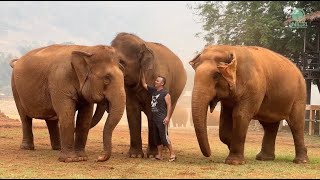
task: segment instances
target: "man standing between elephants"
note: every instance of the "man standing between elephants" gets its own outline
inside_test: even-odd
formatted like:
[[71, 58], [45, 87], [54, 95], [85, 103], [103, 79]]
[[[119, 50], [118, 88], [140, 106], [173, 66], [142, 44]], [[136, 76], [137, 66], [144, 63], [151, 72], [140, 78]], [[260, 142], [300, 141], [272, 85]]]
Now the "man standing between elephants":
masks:
[[143, 86], [152, 96], [151, 106], [153, 126], [155, 134], [155, 141], [157, 145], [158, 153], [155, 157], [155, 159], [160, 160], [164, 159], [163, 158], [162, 154], [163, 148], [163, 146], [167, 146], [170, 152], [170, 157], [169, 162], [174, 161], [175, 161], [176, 157], [176, 156], [173, 150], [171, 141], [170, 140], [168, 134], [168, 125], [170, 121], [172, 108], [171, 103], [171, 97], [169, 93], [164, 88], [166, 81], [165, 77], [159, 76], [155, 79], [154, 87], [152, 87], [146, 84], [144, 73], [142, 73], [142, 77], [141, 82]]

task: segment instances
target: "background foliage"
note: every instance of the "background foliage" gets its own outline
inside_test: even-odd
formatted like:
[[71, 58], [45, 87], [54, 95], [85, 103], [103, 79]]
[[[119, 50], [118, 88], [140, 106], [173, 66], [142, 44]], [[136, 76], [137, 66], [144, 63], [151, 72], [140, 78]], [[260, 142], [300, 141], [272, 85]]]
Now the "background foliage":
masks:
[[[202, 35], [207, 44], [247, 45], [260, 46], [271, 49], [290, 58], [297, 57], [303, 48], [303, 29], [292, 29], [285, 26], [284, 21], [291, 17], [292, 8], [302, 8], [306, 14], [320, 10], [320, 3], [316, 1], [232, 1], [228, 2], [214, 1], [209, 1], [189, 7], [199, 16], [203, 25], [203, 32], [197, 34], [198, 37]], [[312, 45], [315, 35], [315, 28], [308, 28], [308, 36]]]

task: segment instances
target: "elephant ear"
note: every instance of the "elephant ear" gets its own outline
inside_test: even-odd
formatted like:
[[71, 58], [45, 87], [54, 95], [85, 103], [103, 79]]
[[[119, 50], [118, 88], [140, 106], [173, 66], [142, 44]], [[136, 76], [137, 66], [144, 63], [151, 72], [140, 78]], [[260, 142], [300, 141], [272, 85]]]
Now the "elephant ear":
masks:
[[195, 70], [197, 66], [200, 61], [200, 58], [199, 58], [201, 54], [200, 52], [199, 54], [197, 54], [190, 62], [189, 60], [189, 64], [193, 67], [192, 68]]
[[235, 53], [231, 53], [228, 58], [228, 60], [230, 63], [228, 64], [224, 62], [220, 62], [218, 66], [217, 67], [223, 77], [225, 78], [229, 85], [230, 89], [230, 90], [234, 90], [236, 85], [236, 74], [237, 64], [237, 60], [235, 56]]
[[81, 90], [87, 77], [89, 73], [89, 69], [88, 62], [87, 58], [92, 56], [93, 54], [87, 52], [81, 51], [73, 51], [72, 54], [71, 62], [72, 66], [74, 69], [78, 78], [80, 84], [80, 88]]
[[147, 72], [148, 70], [152, 70], [154, 66], [154, 55], [153, 51], [149, 48], [143, 43], [141, 49], [139, 56], [139, 58], [142, 70], [144, 71], [142, 72]]

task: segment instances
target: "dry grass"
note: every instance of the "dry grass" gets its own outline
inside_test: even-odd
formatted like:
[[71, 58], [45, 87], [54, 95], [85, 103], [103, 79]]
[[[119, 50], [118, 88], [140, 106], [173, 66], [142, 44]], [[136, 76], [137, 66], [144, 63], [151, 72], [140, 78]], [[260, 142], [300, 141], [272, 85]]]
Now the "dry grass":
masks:
[[[109, 161], [100, 163], [94, 161], [102, 151], [102, 136], [103, 123], [101, 123], [90, 131], [86, 148], [89, 160], [85, 162], [69, 163], [62, 163], [57, 160], [59, 152], [51, 150], [48, 132], [44, 122], [40, 120], [35, 120], [33, 129], [35, 145], [36, 150], [32, 151], [19, 149], [22, 136], [21, 123], [18, 121], [0, 119], [0, 178], [125, 178], [136, 179], [140, 178], [144, 179], [149, 178], [177, 178], [181, 179], [190, 178], [299, 178], [320, 178], [319, 172], [320, 168], [320, 144], [319, 137], [313, 136], [306, 136], [306, 144], [307, 144], [310, 163], [302, 165], [292, 163], [294, 156], [294, 149], [292, 135], [286, 132], [279, 132], [276, 144], [276, 160], [267, 162], [255, 161], [255, 155], [259, 152], [262, 136], [262, 131], [249, 131], [247, 137], [245, 149], [246, 165], [234, 166], [224, 164], [224, 160], [228, 154], [228, 150], [226, 146], [219, 141], [217, 128], [209, 127], [209, 138], [211, 146], [212, 156], [208, 158], [203, 156], [200, 151], [193, 128], [170, 128], [170, 134], [177, 156], [177, 162], [167, 162], [169, 155], [167, 151], [165, 154], [165, 161], [157, 161], [146, 158], [128, 158], [126, 154], [129, 148], [129, 130], [127, 126], [123, 125], [118, 125], [115, 130], [113, 136], [113, 151], [112, 156]], [[146, 150], [147, 134], [147, 127], [142, 129], [143, 149]]]

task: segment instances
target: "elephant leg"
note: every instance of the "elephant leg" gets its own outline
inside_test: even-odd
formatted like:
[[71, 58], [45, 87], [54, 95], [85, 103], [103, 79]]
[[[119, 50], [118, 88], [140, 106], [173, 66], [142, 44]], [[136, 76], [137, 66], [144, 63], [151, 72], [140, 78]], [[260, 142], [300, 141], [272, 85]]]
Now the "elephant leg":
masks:
[[309, 162], [308, 156], [307, 153], [307, 148], [305, 147], [304, 138], [304, 119], [305, 107], [303, 103], [299, 104], [295, 103], [292, 108], [291, 115], [290, 113], [289, 118], [287, 121], [292, 133], [295, 147], [295, 159], [292, 161], [295, 163], [305, 163]]
[[232, 114], [232, 108], [228, 108], [223, 106], [221, 106], [220, 124], [219, 125], [219, 137], [222, 142], [228, 146], [228, 147], [230, 151], [230, 147], [232, 138], [232, 129], [233, 125]]
[[232, 115], [233, 121], [232, 136], [229, 155], [228, 156], [225, 161], [226, 164], [230, 164], [234, 165], [245, 164], [244, 155], [244, 146], [247, 132], [250, 120], [252, 119], [252, 114], [251, 110], [255, 108], [249, 105], [249, 103], [240, 103], [239, 105], [234, 108]]
[[264, 135], [261, 150], [256, 156], [256, 160], [266, 161], [275, 159], [275, 143], [278, 130], [280, 122], [270, 123], [259, 121], [262, 126], [263, 126], [264, 130]]
[[23, 136], [21, 145], [20, 146], [21, 149], [32, 150], [34, 150], [34, 142], [32, 128], [32, 118], [28, 117], [25, 112], [22, 106], [21, 105], [19, 97], [16, 90], [14, 82], [12, 78], [12, 89], [13, 95], [16, 105], [20, 118], [22, 125]]
[[141, 129], [141, 112], [140, 107], [138, 102], [137, 104], [137, 100], [130, 99], [133, 95], [128, 96], [127, 94], [127, 100], [126, 109], [128, 122], [130, 133], [130, 148], [128, 153], [129, 157], [133, 157], [131, 156], [138, 157], [140, 154], [142, 158], [143, 156], [144, 158], [144, 154], [142, 150], [142, 146]]
[[32, 129], [32, 118], [28, 117], [27, 115], [21, 114], [20, 115], [21, 120], [22, 124], [23, 136], [22, 142], [20, 146], [21, 149], [32, 150], [34, 150], [34, 139]]
[[93, 104], [86, 104], [79, 107], [78, 112], [76, 124], [76, 128], [75, 133], [76, 131], [75, 142], [75, 151], [79, 159], [79, 161], [87, 161], [88, 159], [88, 157], [85, 151], [86, 141], [87, 143], [87, 138], [91, 123], [91, 118], [93, 114]]
[[59, 121], [57, 120], [44, 120], [46, 121], [46, 125], [47, 125], [50, 137], [51, 146], [53, 150], [61, 150], [60, 137], [59, 125]]
[[79, 159], [75, 152], [74, 147], [74, 141], [75, 121], [74, 119], [76, 110], [76, 106], [72, 99], [65, 99], [61, 97], [64, 97], [60, 94], [55, 97], [51, 97], [53, 106], [57, 114], [59, 121], [60, 130], [61, 138], [61, 149], [60, 154], [58, 160], [62, 162], [75, 162], [79, 161]]

